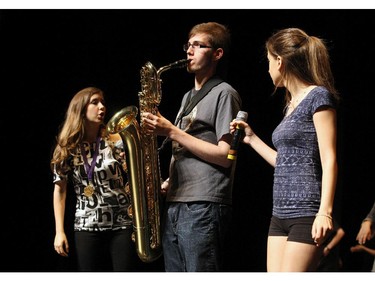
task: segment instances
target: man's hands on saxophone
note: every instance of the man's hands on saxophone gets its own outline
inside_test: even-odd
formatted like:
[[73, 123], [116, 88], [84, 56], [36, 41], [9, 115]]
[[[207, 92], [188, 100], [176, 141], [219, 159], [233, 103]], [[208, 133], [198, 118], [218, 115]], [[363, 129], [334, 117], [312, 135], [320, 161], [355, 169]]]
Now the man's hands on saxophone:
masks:
[[[144, 129], [146, 133], [159, 135], [168, 137], [174, 126], [171, 122], [162, 116], [159, 111], [155, 115], [149, 112], [143, 112], [141, 115], [141, 121], [143, 128]], [[162, 196], [166, 195], [167, 192], [169, 188], [169, 178], [161, 182], [161, 187], [160, 191]]]
[[152, 133], [157, 135], [170, 137], [171, 131], [175, 128], [176, 128], [172, 123], [161, 115], [159, 111], [158, 111], [156, 115], [153, 114], [149, 112], [144, 112], [141, 114], [142, 122], [143, 127], [147, 133]]
[[166, 180], [162, 182], [161, 187], [161, 193], [162, 195], [166, 195], [167, 192], [169, 188], [169, 178], [167, 179]]

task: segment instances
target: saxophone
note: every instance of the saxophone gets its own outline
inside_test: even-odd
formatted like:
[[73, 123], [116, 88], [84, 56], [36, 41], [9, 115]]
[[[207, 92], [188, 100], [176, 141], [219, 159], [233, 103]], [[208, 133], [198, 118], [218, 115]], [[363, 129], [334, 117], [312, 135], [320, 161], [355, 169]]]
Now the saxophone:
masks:
[[[155, 134], [147, 134], [144, 129], [142, 121], [138, 123], [136, 118], [138, 114], [138, 110], [136, 106], [127, 106], [115, 114], [109, 121], [106, 128], [109, 134], [120, 134], [124, 146], [126, 163], [132, 202], [131, 210], [129, 210], [129, 214], [132, 218], [133, 222], [133, 233], [132, 238], [136, 245], [137, 254], [143, 262], [151, 262], [159, 258], [162, 254], [160, 224], [160, 197], [161, 177], [159, 161], [157, 138]], [[157, 113], [157, 107], [160, 103], [162, 94], [161, 89], [162, 80], [160, 79], [161, 73], [170, 69], [187, 67], [189, 60], [183, 59], [162, 67], [157, 70], [151, 62], [147, 62], [142, 68], [140, 72], [141, 80], [141, 92], [138, 93], [140, 115], [145, 112]]]

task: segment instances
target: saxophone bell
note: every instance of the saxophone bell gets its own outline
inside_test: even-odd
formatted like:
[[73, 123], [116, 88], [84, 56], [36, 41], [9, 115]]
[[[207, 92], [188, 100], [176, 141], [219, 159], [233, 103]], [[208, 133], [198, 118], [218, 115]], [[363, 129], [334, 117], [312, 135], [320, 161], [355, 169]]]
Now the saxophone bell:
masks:
[[[162, 253], [161, 247], [160, 226], [159, 197], [159, 183], [150, 183], [149, 178], [153, 171], [152, 170], [156, 168], [154, 163], [147, 163], [145, 159], [147, 153], [144, 146], [144, 141], [140, 133], [141, 129], [136, 119], [138, 112], [137, 106], [127, 106], [115, 114], [109, 121], [106, 128], [109, 134], [120, 134], [124, 147], [128, 178], [131, 194], [131, 210], [129, 213], [133, 221], [133, 231], [132, 239], [136, 244], [136, 250], [139, 257], [143, 262], [151, 262], [159, 258]], [[145, 174], [145, 169], [149, 172]]]

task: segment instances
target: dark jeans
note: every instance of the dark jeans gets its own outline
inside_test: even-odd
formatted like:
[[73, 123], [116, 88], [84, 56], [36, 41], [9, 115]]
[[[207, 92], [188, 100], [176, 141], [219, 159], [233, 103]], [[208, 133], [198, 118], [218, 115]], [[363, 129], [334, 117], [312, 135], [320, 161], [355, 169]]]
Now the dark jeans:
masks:
[[190, 203], [171, 203], [166, 206], [166, 210], [164, 218], [163, 235], [163, 248], [165, 267], [166, 272], [206, 272], [223, 271], [223, 260], [225, 239], [228, 233], [232, 215], [232, 207], [225, 205], [207, 202], [194, 202]]
[[134, 243], [131, 239], [132, 229], [128, 229], [124, 230], [97, 232], [86, 232], [88, 231], [74, 232], [78, 263], [78, 270], [83, 271], [97, 272], [110, 271], [122, 272], [129, 271], [136, 271], [136, 262], [138, 259], [135, 249]]

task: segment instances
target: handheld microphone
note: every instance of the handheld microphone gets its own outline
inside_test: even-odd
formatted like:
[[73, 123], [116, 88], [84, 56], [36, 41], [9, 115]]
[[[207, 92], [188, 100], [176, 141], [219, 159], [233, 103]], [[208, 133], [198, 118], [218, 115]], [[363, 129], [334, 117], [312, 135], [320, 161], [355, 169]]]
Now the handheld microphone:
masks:
[[[237, 156], [237, 152], [239, 145], [239, 144], [243, 137], [244, 131], [238, 124], [234, 133], [232, 141], [229, 152], [228, 151], [227, 159], [234, 160], [235, 160]], [[248, 113], [244, 111], [239, 111], [236, 116], [235, 120], [247, 122]]]

